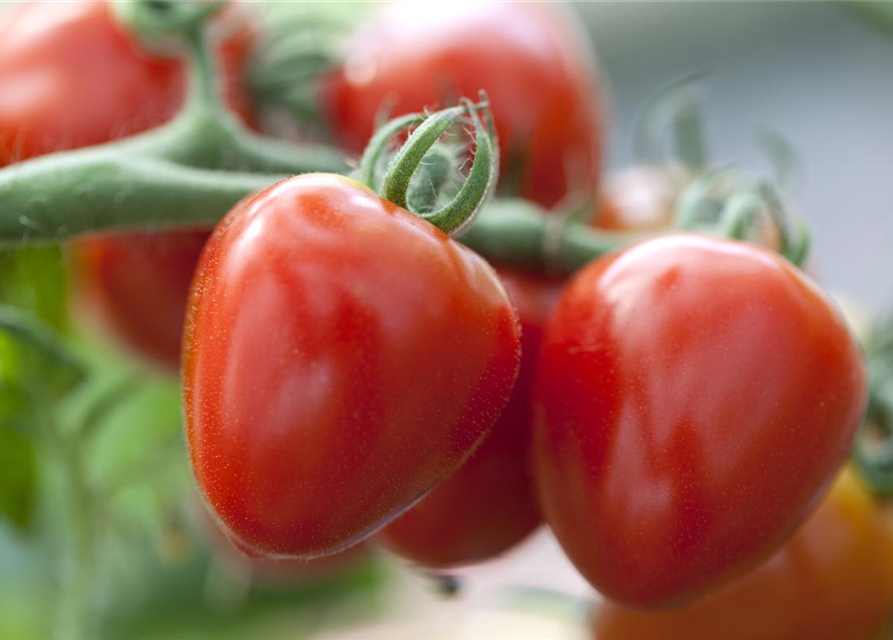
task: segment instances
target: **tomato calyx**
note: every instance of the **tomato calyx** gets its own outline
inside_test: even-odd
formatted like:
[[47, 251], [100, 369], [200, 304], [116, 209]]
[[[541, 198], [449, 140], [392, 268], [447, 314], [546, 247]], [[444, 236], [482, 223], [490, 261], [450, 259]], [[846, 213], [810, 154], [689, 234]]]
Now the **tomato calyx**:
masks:
[[748, 179], [733, 167], [724, 167], [706, 172], [683, 189], [676, 204], [676, 226], [685, 231], [707, 231], [733, 239], [748, 241], [776, 250], [796, 266], [802, 266], [808, 254], [810, 242], [808, 229], [803, 220], [795, 216], [786, 208], [780, 195], [770, 182]]
[[[424, 219], [450, 235], [458, 234], [469, 225], [492, 192], [498, 176], [498, 147], [486, 96], [483, 92], [477, 104], [463, 98], [458, 106], [445, 109], [429, 115], [420, 113], [398, 117], [383, 126], [373, 137], [363, 155], [355, 177], [388, 200]], [[451, 127], [463, 120], [470, 120], [474, 128], [475, 153], [472, 165], [460, 188], [450, 200], [438, 207], [441, 197], [455, 181], [459, 164], [458, 149], [438, 142]], [[404, 143], [389, 157], [388, 146], [394, 136], [413, 125], [418, 125]]]
[[206, 0], [199, 2], [186, 2], [171, 0], [138, 0], [131, 2], [114, 4], [113, 9], [118, 20], [135, 31], [142, 38], [150, 40], [159, 37], [171, 35], [183, 35], [201, 29], [205, 22], [226, 4], [226, 0]]

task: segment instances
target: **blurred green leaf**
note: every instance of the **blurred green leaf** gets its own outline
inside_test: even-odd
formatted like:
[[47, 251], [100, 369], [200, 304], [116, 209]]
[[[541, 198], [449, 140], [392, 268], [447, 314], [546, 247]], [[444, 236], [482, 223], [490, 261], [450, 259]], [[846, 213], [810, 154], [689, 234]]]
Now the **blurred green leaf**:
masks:
[[[17, 405], [23, 402], [39, 402], [47, 398], [60, 398], [72, 390], [86, 378], [86, 369], [80, 361], [69, 349], [56, 332], [30, 313], [7, 305], [0, 305], [0, 395], [6, 389], [7, 399], [0, 398], [0, 406], [11, 404]], [[20, 397], [22, 393], [26, 394], [25, 398]]]
[[32, 523], [36, 498], [37, 470], [36, 457], [31, 440], [15, 431], [0, 427], [0, 516], [9, 521], [18, 531], [27, 531]]
[[63, 249], [57, 245], [30, 246], [9, 250], [0, 251], [0, 300], [13, 306], [33, 312], [41, 321], [56, 331], [64, 332], [68, 329], [67, 284], [67, 271], [65, 263]]

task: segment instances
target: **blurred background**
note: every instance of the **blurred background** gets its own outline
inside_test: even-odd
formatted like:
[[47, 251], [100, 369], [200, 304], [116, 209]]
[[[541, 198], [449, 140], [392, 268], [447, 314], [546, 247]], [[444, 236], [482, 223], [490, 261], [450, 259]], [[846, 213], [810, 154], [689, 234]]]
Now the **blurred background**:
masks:
[[724, 162], [741, 161], [749, 167], [769, 169], [755, 142], [754, 135], [762, 126], [781, 132], [799, 154], [805, 171], [799, 187], [790, 195], [795, 206], [811, 222], [814, 235], [814, 256], [822, 282], [833, 288], [848, 291], [875, 307], [886, 308], [893, 302], [893, 180], [889, 179], [893, 164], [893, 40], [884, 28], [884, 8], [855, 3], [811, 2], [590, 2], [574, 3], [593, 39], [615, 94], [610, 159], [612, 166], [621, 166], [632, 159], [634, 122], [638, 109], [658, 86], [693, 69], [706, 72], [705, 93], [707, 140], [713, 156]]

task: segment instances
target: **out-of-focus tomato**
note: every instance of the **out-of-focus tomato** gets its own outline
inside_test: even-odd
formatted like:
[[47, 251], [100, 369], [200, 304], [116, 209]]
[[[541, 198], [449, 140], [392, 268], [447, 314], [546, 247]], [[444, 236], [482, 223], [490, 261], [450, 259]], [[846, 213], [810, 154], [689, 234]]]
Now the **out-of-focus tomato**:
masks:
[[183, 325], [191, 279], [203, 247], [210, 234], [207, 230], [178, 231], [174, 232], [87, 237], [77, 241], [70, 252], [76, 297], [106, 332], [110, 332], [122, 345], [169, 369], [177, 369], [180, 358]]
[[[109, 3], [96, 0], [83, 0], [72, 2], [24, 2], [0, 14], [0, 121], [0, 166], [52, 152], [99, 144], [137, 133], [163, 123], [172, 117], [183, 102], [185, 91], [184, 65], [180, 60], [158, 58], [144, 52], [134, 37], [122, 29], [113, 18]], [[243, 16], [227, 13], [218, 26], [225, 36], [220, 47], [220, 57], [227, 82], [227, 101], [244, 118], [250, 118], [249, 100], [239, 79], [252, 38]]]
[[522, 330], [522, 358], [519, 376], [506, 409], [483, 443], [455, 475], [430, 493], [418, 504], [384, 529], [380, 537], [388, 547], [402, 556], [429, 567], [448, 567], [471, 564], [495, 557], [519, 542], [536, 528], [542, 520], [536, 501], [529, 459], [532, 384], [544, 326], [561, 290], [562, 282], [540, 276], [501, 269], [499, 274], [518, 313]]
[[[160, 125], [172, 117], [182, 104], [185, 93], [184, 66], [179, 60], [158, 58], [144, 52], [134, 38], [115, 22], [108, 2], [87, 0], [72, 2], [27, 2], [0, 13], [0, 166], [52, 152], [104, 143]], [[71, 243], [70, 254], [78, 265], [81, 281], [76, 288], [90, 294], [86, 301], [104, 329], [131, 349], [165, 367], [176, 369], [189, 279], [198, 260], [205, 232], [172, 232], [99, 236]], [[241, 9], [225, 11], [216, 26], [222, 39], [219, 54], [226, 82], [228, 104], [244, 121], [251, 121], [250, 103], [240, 79], [252, 35]]]
[[852, 471], [845, 469], [818, 510], [770, 560], [731, 586], [682, 608], [658, 612], [632, 611], [607, 602], [598, 610], [593, 625], [596, 640], [800, 640], [875, 640], [893, 615], [893, 512], [877, 504], [861, 485]]
[[594, 192], [599, 176], [602, 140], [602, 107], [594, 58], [568, 18], [547, 3], [442, 2], [390, 4], [349, 40], [343, 65], [331, 78], [323, 97], [336, 137], [347, 150], [359, 153], [371, 136], [377, 117], [383, 112], [398, 115], [436, 106], [463, 96], [475, 97], [482, 88], [488, 93], [501, 148], [505, 174], [518, 171], [519, 195], [550, 207], [573, 189]]
[[673, 224], [676, 200], [689, 178], [687, 170], [678, 165], [657, 166], [645, 165], [635, 165], [608, 175], [604, 181], [594, 224], [598, 228], [614, 231], [652, 231], [666, 229]]
[[481, 442], [505, 407], [518, 371], [520, 342], [517, 318], [497, 274], [482, 258], [418, 217], [383, 199], [361, 184], [342, 176], [307, 174], [276, 184], [237, 205], [207, 243], [193, 283], [184, 341], [183, 381], [186, 428], [194, 472], [208, 505], [241, 545], [270, 556], [312, 557], [337, 552], [376, 532], [453, 474]]
[[807, 277], [776, 254], [751, 245], [704, 236], [670, 235], [647, 241], [588, 265], [567, 286], [546, 333], [536, 382], [535, 467], [544, 516], [577, 569], [606, 597], [639, 608], [680, 604], [743, 573], [773, 553], [816, 504], [847, 455], [866, 404], [866, 374], [861, 352], [829, 299]]

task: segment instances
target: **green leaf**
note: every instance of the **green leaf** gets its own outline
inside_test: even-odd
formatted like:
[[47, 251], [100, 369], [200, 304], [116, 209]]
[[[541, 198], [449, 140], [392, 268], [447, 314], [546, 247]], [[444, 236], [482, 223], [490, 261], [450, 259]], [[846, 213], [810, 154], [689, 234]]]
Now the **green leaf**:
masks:
[[67, 289], [66, 276], [67, 272], [62, 248], [58, 245], [36, 245], [9, 250], [0, 251], [0, 301], [32, 312], [44, 323], [57, 331], [66, 332], [68, 325]]
[[[0, 305], [0, 390], [24, 391], [27, 400], [62, 397], [75, 388], [86, 377], [86, 368], [69, 350], [58, 334], [30, 313], [8, 306]], [[9, 397], [0, 401], [0, 406], [13, 400]]]
[[0, 427], [0, 518], [6, 519], [18, 530], [23, 532], [28, 530], [32, 523], [36, 498], [37, 470], [35, 453], [31, 440], [12, 430]]

